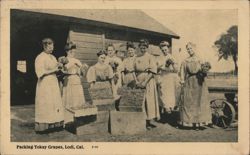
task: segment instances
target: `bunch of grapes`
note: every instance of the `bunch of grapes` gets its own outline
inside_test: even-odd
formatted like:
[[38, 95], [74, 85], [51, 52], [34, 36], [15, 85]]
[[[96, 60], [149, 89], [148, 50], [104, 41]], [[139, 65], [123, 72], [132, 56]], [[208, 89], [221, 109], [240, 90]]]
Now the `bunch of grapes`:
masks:
[[205, 78], [206, 77], [208, 72], [211, 68], [211, 64], [208, 62], [204, 62], [206, 63], [201, 64], [201, 68], [197, 74], [198, 82], [201, 86], [203, 82], [204, 82]]
[[168, 59], [166, 62], [166, 65], [164, 66], [168, 67], [172, 64], [174, 64], [174, 61], [172, 59]]
[[205, 73], [209, 73], [208, 72], [211, 68], [211, 64], [208, 62], [204, 62], [206, 63], [201, 64], [201, 72]]
[[111, 62], [109, 63], [112, 68], [114, 72], [116, 71], [119, 64], [116, 62]]
[[67, 58], [68, 57], [62, 56], [58, 58], [58, 62], [64, 65], [65, 65], [70, 62], [69, 61]]

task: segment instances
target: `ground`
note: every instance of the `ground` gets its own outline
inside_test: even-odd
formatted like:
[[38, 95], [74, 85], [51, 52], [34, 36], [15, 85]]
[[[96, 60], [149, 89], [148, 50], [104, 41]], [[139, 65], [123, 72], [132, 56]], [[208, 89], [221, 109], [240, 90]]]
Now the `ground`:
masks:
[[[155, 122], [156, 128], [153, 129], [139, 135], [129, 135], [116, 136], [109, 134], [111, 133], [99, 134], [84, 135], [78, 136], [73, 134], [65, 130], [48, 134], [41, 135], [34, 133], [34, 105], [22, 105], [18, 106], [11, 106], [11, 141], [18, 142], [45, 142], [49, 141], [56, 142], [88, 142], [92, 141], [105, 142], [238, 142], [238, 131], [237, 124], [233, 127], [228, 128], [224, 129], [218, 127], [212, 128], [207, 127], [206, 129], [198, 131], [192, 130], [182, 129], [178, 129], [168, 123]], [[224, 78], [218, 79], [208, 79], [208, 86], [215, 86], [219, 87], [230, 86], [237, 87], [237, 78]], [[210, 100], [218, 98], [223, 98], [223, 93], [210, 93]]]
[[89, 142], [93, 141], [104, 142], [238, 142], [238, 128], [230, 128], [226, 129], [218, 128], [211, 128], [207, 127], [206, 129], [198, 131], [193, 130], [181, 129], [177, 129], [167, 123], [163, 123], [155, 122], [156, 128], [153, 129], [139, 135], [135, 135], [127, 136], [129, 135], [116, 136], [109, 134], [111, 133], [85, 135], [77, 136], [65, 130], [48, 134], [41, 135], [34, 133], [34, 105], [27, 105], [23, 106], [15, 106], [11, 107], [11, 141], [18, 142], [46, 142], [50, 141], [55, 142]]

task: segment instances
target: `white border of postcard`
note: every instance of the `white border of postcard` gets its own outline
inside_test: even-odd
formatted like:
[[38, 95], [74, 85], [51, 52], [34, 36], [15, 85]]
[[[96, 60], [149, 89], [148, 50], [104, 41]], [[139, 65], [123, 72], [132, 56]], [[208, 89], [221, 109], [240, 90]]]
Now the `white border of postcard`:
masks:
[[[1, 152], [5, 154], [84, 154], [154, 154], [230, 154], [234, 155], [241, 154], [249, 154], [249, 73], [249, 5], [248, 1], [164, 1], [104, 1], [55, 1], [57, 0], [49, 1], [50, 0], [44, 1], [40, 0], [34, 1], [3, 0], [1, 3], [1, 81]], [[115, 142], [43, 142], [34, 142], [30, 143], [26, 142], [19, 143], [10, 141], [10, 67], [10, 16], [10, 10], [15, 8], [18, 9], [97, 9], [176, 9], [180, 10], [187, 9], [238, 9], [239, 43], [239, 59], [238, 63], [239, 69], [239, 115], [238, 142], [217, 143], [193, 142], [180, 143], [162, 142], [142, 142], [144, 143], [136, 142], [129, 143], [125, 142], [121, 143]], [[17, 150], [17, 144], [42, 145], [51, 145], [58, 146], [67, 144], [82, 145], [86, 148], [84, 149], [66, 150], [54, 149], [38, 150], [40, 149], [26, 150]], [[93, 149], [92, 146], [98, 146], [98, 149]]]

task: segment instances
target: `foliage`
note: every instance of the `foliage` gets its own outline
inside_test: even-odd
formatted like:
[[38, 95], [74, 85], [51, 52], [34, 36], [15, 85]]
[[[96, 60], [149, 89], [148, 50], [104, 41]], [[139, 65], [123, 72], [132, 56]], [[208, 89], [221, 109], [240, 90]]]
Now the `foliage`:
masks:
[[226, 60], [228, 60], [229, 57], [232, 57], [235, 65], [235, 72], [237, 75], [238, 68], [237, 64], [238, 58], [238, 28], [235, 24], [234, 26], [231, 26], [227, 31], [227, 33], [221, 35], [219, 39], [214, 42], [214, 44], [217, 50], [219, 55], [219, 59], [217, 60], [221, 60], [222, 58]]

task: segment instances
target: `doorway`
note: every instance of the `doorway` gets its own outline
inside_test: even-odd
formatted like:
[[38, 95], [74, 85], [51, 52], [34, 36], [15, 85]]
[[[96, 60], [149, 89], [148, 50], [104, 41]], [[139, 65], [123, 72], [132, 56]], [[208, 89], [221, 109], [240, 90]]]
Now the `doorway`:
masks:
[[46, 37], [52, 38], [55, 42], [53, 55], [57, 57], [64, 55], [64, 50], [63, 50], [67, 40], [69, 31], [69, 24], [64, 21], [58, 20], [54, 17], [37, 13], [32, 13], [24, 11], [16, 10], [11, 10], [11, 24], [10, 29], [11, 33], [10, 48], [10, 52], [11, 62], [10, 66], [11, 74], [10, 72], [11, 84], [11, 105], [15, 105], [34, 104], [37, 78], [35, 73], [34, 62], [37, 55], [42, 51], [41, 40]]

